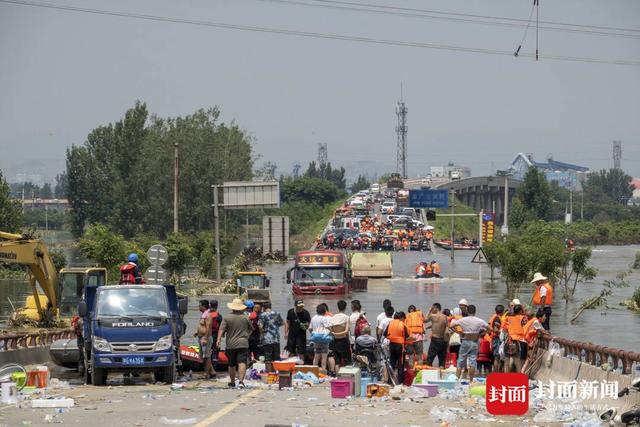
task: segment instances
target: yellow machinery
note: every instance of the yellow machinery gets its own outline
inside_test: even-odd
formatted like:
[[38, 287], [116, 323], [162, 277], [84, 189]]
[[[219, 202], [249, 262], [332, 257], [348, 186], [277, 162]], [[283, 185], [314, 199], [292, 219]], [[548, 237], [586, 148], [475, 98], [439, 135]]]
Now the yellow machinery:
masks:
[[264, 271], [254, 271], [250, 272], [238, 272], [237, 275], [238, 294], [243, 298], [252, 300], [259, 303], [270, 301], [270, 292], [268, 288], [270, 284], [270, 280], [269, 279]]
[[391, 253], [387, 252], [358, 252], [353, 254], [350, 261], [352, 274], [354, 278], [358, 277], [379, 278], [388, 278], [393, 276], [393, 266]]
[[[26, 306], [22, 311], [28, 318], [39, 320], [43, 318], [46, 310], [50, 309], [54, 316], [72, 316], [76, 310], [86, 284], [93, 283], [100, 285], [106, 284], [106, 269], [93, 267], [87, 268], [74, 268], [62, 269], [58, 274], [56, 270], [46, 245], [42, 240], [34, 239], [27, 235], [22, 235], [0, 232], [0, 261], [7, 263], [13, 263], [27, 266], [33, 295], [28, 298]], [[36, 284], [40, 286], [44, 295], [39, 294]]]

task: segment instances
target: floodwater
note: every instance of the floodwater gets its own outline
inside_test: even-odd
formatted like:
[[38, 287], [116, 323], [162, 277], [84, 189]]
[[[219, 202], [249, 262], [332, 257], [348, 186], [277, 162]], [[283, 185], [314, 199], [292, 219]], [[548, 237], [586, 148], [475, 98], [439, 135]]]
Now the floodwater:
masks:
[[[454, 308], [462, 297], [478, 307], [478, 316], [488, 320], [497, 304], [507, 305], [506, 285], [500, 279], [491, 281], [489, 268], [470, 263], [475, 251], [455, 251], [455, 263], [451, 263], [449, 251], [438, 250], [435, 255], [428, 252], [393, 253], [394, 279], [369, 279], [368, 292], [355, 292], [345, 300], [359, 299], [370, 320], [375, 318], [382, 310], [382, 301], [389, 297], [395, 309], [406, 311], [408, 306], [412, 304], [425, 311], [435, 302], [440, 302], [444, 308]], [[575, 314], [582, 301], [600, 292], [604, 280], [612, 280], [620, 272], [626, 270], [640, 248], [636, 246], [602, 246], [594, 249], [592, 263], [600, 272], [593, 282], [578, 286], [574, 301], [567, 304], [555, 297], [551, 325], [553, 335], [580, 341], [590, 342], [640, 353], [640, 315], [632, 312], [619, 304], [623, 300], [628, 299], [640, 284], [640, 272], [634, 273], [629, 280], [631, 287], [623, 289], [616, 289], [609, 299], [609, 309], [586, 310], [572, 326], [569, 321]], [[290, 262], [286, 264], [273, 264], [266, 268], [271, 277], [273, 308], [285, 317], [287, 310], [293, 307], [294, 297], [285, 280], [285, 271], [294, 264]], [[415, 266], [419, 261], [434, 259], [441, 263], [443, 274], [448, 277], [439, 282], [430, 282], [413, 279]], [[327, 302], [332, 312], [337, 312], [336, 302], [345, 297], [337, 296], [320, 296], [310, 295], [303, 298], [307, 309], [313, 316], [317, 303]], [[533, 285], [529, 287], [523, 286], [519, 297], [523, 302], [531, 300]], [[190, 312], [189, 331], [194, 330], [197, 316]], [[230, 298], [220, 298], [222, 314], [228, 311], [224, 305]], [[190, 307], [197, 308], [197, 301], [191, 301]]]
[[[470, 263], [475, 251], [455, 251], [455, 262], [451, 263], [449, 251], [439, 250], [434, 254], [427, 252], [393, 253], [394, 279], [369, 279], [368, 292], [354, 292], [349, 299], [359, 299], [369, 318], [374, 319], [382, 310], [382, 300], [389, 298], [397, 310], [405, 310], [412, 304], [423, 310], [428, 310], [432, 303], [439, 302], [445, 307], [453, 308], [462, 297], [478, 307], [478, 316], [488, 319], [497, 303], [507, 305], [506, 286], [497, 273], [498, 279], [491, 282], [488, 267]], [[593, 249], [592, 264], [600, 271], [593, 282], [578, 285], [574, 301], [567, 304], [556, 296], [551, 321], [552, 334], [562, 337], [640, 352], [640, 314], [634, 313], [619, 305], [622, 300], [628, 299], [640, 284], [640, 273], [636, 272], [629, 277], [630, 288], [616, 289], [608, 301], [609, 307], [585, 311], [573, 326], [569, 321], [575, 315], [581, 302], [599, 293], [605, 280], [613, 280], [618, 273], [626, 270], [640, 249], [640, 245], [628, 246], [601, 246]], [[273, 264], [266, 267], [271, 279], [271, 286], [274, 309], [285, 316], [288, 309], [293, 306], [294, 297], [285, 281], [285, 271], [293, 265], [290, 261], [286, 264]], [[11, 313], [10, 299], [16, 307], [22, 305], [29, 292], [28, 283], [19, 281], [0, 280], [0, 317], [4, 318]], [[444, 279], [439, 282], [420, 281], [412, 278], [416, 262], [433, 259], [441, 263]], [[318, 303], [327, 302], [333, 312], [337, 311], [336, 303], [342, 296], [304, 296], [307, 309], [313, 314]], [[198, 298], [192, 298], [187, 318], [188, 335], [193, 335], [199, 316], [197, 310]], [[519, 297], [523, 302], [531, 300], [533, 286], [523, 286]], [[233, 296], [219, 296], [222, 314], [228, 311], [226, 305]]]

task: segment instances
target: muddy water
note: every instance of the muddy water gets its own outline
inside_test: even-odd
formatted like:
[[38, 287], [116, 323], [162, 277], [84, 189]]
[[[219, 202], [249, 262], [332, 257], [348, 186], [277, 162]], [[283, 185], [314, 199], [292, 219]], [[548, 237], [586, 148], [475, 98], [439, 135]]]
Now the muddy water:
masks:
[[[412, 252], [393, 254], [394, 278], [369, 280], [368, 292], [352, 294], [352, 298], [359, 299], [370, 318], [374, 318], [380, 313], [383, 299], [389, 298], [397, 310], [406, 310], [411, 303], [424, 310], [434, 302], [439, 302], [445, 307], [453, 308], [462, 297], [478, 307], [479, 316], [488, 319], [495, 305], [507, 303], [505, 284], [501, 280], [489, 281], [489, 269], [470, 262], [474, 251], [457, 251], [453, 265], [448, 252], [440, 250], [436, 254]], [[619, 302], [630, 297], [636, 287], [640, 286], [640, 273], [636, 272], [630, 279], [631, 287], [624, 289], [617, 289], [609, 299], [610, 309], [586, 310], [575, 324], [571, 325], [569, 321], [575, 314], [581, 301], [600, 292], [603, 280], [612, 280], [620, 272], [628, 268], [640, 246], [602, 246], [594, 249], [592, 262], [599, 271], [597, 278], [591, 283], [579, 285], [574, 302], [566, 304], [556, 299], [551, 320], [552, 334], [580, 341], [586, 341], [633, 351], [640, 351], [640, 314], [635, 314], [623, 307], [619, 306]], [[267, 269], [272, 279], [272, 297], [275, 309], [285, 316], [287, 311], [293, 304], [294, 299], [290, 291], [290, 286], [285, 283], [285, 270], [291, 267], [291, 263], [270, 265]], [[26, 283], [5, 280], [0, 282], [0, 316], [7, 316], [11, 311], [8, 297], [16, 304], [22, 304], [29, 291]], [[447, 278], [435, 283], [429, 283], [412, 279], [412, 273], [417, 262], [424, 259], [436, 259], [441, 263], [443, 273]], [[332, 311], [337, 311], [336, 302], [341, 297], [307, 296], [305, 300], [308, 310], [313, 314], [317, 303], [327, 301]], [[190, 311], [187, 317], [188, 333], [193, 334], [197, 321], [197, 297], [190, 300]], [[523, 287], [519, 297], [523, 302], [531, 299], [532, 287]], [[226, 304], [232, 297], [219, 297], [222, 314], [227, 313]]]

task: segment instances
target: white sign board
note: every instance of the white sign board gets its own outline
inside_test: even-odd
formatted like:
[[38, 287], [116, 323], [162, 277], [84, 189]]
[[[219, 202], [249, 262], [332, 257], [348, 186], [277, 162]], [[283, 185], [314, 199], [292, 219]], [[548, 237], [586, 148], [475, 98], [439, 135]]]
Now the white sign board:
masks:
[[276, 181], [266, 181], [264, 182], [225, 182], [223, 185], [223, 201], [222, 206], [226, 209], [274, 208], [280, 207], [279, 183]]
[[162, 267], [158, 266], [152, 265], [146, 271], [144, 275], [145, 281], [148, 284], [162, 284], [166, 282], [167, 278], [167, 272]]
[[263, 216], [263, 253], [273, 253], [277, 251], [283, 252], [284, 256], [289, 256], [289, 216]]
[[167, 249], [163, 246], [159, 244], [154, 244], [156, 245], [151, 246], [147, 253], [147, 257], [152, 265], [163, 265], [168, 259], [168, 253]]

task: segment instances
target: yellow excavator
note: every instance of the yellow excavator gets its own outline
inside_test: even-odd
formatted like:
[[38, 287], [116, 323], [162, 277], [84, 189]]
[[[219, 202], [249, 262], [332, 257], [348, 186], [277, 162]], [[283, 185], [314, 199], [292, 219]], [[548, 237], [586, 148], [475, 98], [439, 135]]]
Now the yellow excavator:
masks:
[[[85, 286], [89, 284], [95, 284], [99, 286], [106, 284], [106, 269], [94, 267], [83, 268], [65, 268], [57, 272], [47, 247], [44, 242], [31, 236], [0, 232], [0, 261], [7, 263], [13, 263], [27, 266], [32, 293], [27, 299], [25, 307], [18, 310], [29, 318], [38, 321], [45, 318], [48, 309], [56, 319], [60, 316], [69, 317], [75, 314]], [[40, 294], [37, 287], [38, 283], [44, 294]]]

